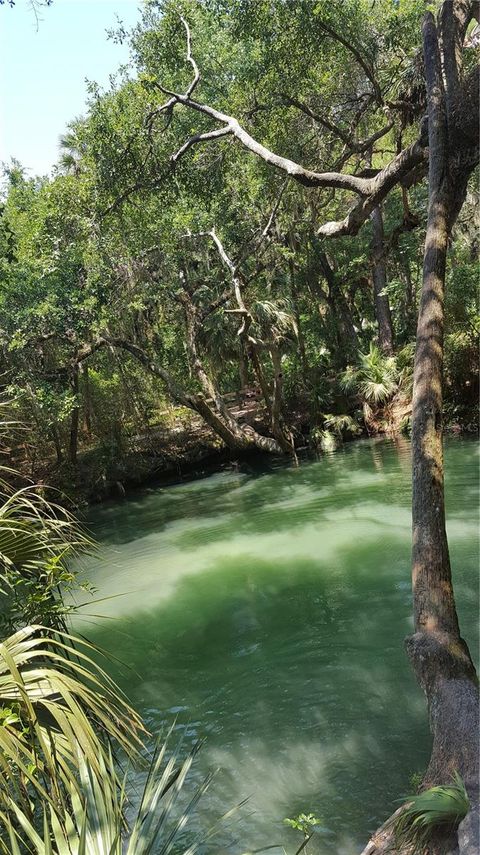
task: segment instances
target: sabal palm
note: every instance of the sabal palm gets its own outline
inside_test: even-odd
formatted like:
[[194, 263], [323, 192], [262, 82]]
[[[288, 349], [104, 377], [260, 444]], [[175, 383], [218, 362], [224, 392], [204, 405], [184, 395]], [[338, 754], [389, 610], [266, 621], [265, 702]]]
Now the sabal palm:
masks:
[[67, 174], [77, 175], [81, 172], [82, 145], [74, 129], [70, 129], [59, 137], [59, 150], [60, 148], [59, 165], [61, 170]]
[[368, 353], [360, 353], [358, 365], [348, 368], [344, 373], [341, 379], [341, 384], [345, 391], [357, 390], [361, 398], [369, 404], [383, 404], [397, 391], [399, 380], [399, 374], [396, 363], [395, 357], [386, 357], [375, 344], [371, 343]]
[[257, 300], [252, 304], [251, 311], [255, 321], [255, 326], [259, 329], [261, 337], [270, 338], [276, 343], [296, 337], [298, 333], [296, 323], [289, 304], [286, 300], [274, 302], [267, 300]]

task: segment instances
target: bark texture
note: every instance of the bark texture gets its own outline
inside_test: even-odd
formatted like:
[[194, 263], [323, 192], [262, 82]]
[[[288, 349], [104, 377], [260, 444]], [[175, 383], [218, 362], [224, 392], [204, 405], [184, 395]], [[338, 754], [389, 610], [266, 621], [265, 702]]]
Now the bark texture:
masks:
[[[432, 755], [421, 787], [450, 783], [454, 770], [460, 774], [468, 792], [471, 809], [454, 836], [437, 835], [428, 847], [430, 855], [450, 854], [475, 855], [479, 852], [479, 705], [478, 682], [468, 648], [461, 636], [455, 603], [445, 522], [444, 477], [442, 438], [442, 394], [445, 273], [449, 235], [465, 198], [468, 179], [478, 158], [478, 112], [475, 117], [476, 139], [471, 136], [471, 117], [464, 112], [465, 122], [459, 129], [458, 116], [471, 102], [469, 91], [472, 79], [462, 80], [460, 50], [475, 4], [466, 0], [452, 0], [442, 5], [437, 26], [431, 13], [426, 14], [423, 25], [423, 38], [428, 108], [429, 172], [429, 200], [421, 298], [418, 318], [412, 413], [412, 470], [413, 488], [412, 511], [412, 584], [415, 633], [406, 640], [406, 648], [418, 681], [426, 695], [433, 741]], [[369, 842], [362, 855], [398, 852], [391, 826], [387, 823]]]
[[448, 782], [455, 770], [463, 777], [471, 801], [472, 813], [478, 815], [478, 688], [475, 671], [467, 646], [461, 637], [454, 596], [445, 521], [442, 433], [442, 405], [444, 294], [446, 259], [449, 235], [460, 206], [470, 171], [468, 167], [460, 172], [456, 157], [450, 158], [448, 113], [436, 27], [432, 14], [426, 15], [423, 28], [425, 67], [429, 109], [429, 206], [424, 258], [423, 283], [418, 323], [413, 396], [412, 439], [413, 492], [412, 509], [413, 535], [412, 558], [412, 579], [415, 634], [406, 641], [407, 651], [419, 682], [427, 697], [433, 741], [432, 755], [424, 780], [424, 786]]

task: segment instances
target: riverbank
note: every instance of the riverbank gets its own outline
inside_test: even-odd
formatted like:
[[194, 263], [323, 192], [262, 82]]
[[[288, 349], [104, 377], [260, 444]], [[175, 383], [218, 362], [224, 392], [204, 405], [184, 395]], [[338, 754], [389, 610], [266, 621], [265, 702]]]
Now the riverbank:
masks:
[[[200, 418], [182, 413], [167, 426], [157, 425], [151, 427], [145, 433], [132, 436], [123, 448], [110, 449], [100, 446], [79, 452], [77, 466], [73, 467], [67, 463], [57, 464], [47, 460], [38, 473], [37, 482], [47, 484], [63, 492], [73, 507], [97, 503], [113, 498], [120, 498], [141, 487], [154, 483], [164, 486], [204, 476], [242, 460], [257, 459], [272, 456], [257, 450], [241, 453], [230, 450]], [[290, 423], [295, 433], [297, 450], [309, 448], [309, 429], [307, 415], [299, 409], [290, 414]], [[263, 434], [268, 435], [267, 425], [264, 412], [258, 404], [245, 407], [242, 413], [244, 423], [250, 425]]]
[[[164, 486], [201, 477], [234, 465], [271, 456], [257, 450], [241, 454], [237, 451], [231, 451], [199, 417], [186, 410], [172, 411], [167, 422], [149, 426], [145, 432], [126, 437], [121, 445], [101, 444], [90, 446], [86, 442], [79, 452], [77, 466], [48, 459], [37, 462], [34, 471], [26, 472], [24, 467], [17, 467], [36, 483], [48, 485], [65, 496], [68, 505], [74, 509], [116, 498], [122, 498], [140, 488], [154, 483]], [[411, 407], [410, 400], [394, 398], [384, 409], [380, 408], [361, 422], [356, 433], [330, 433], [326, 444], [322, 446], [320, 430], [312, 427], [306, 407], [291, 408], [288, 414], [288, 423], [294, 434], [297, 453], [321, 454], [342, 444], [360, 438], [383, 436], [394, 437], [407, 432]], [[259, 432], [268, 435], [268, 420], [263, 407], [256, 401], [238, 401], [235, 407], [235, 415]], [[471, 433], [471, 424], [451, 422], [446, 425], [446, 430], [456, 434]]]

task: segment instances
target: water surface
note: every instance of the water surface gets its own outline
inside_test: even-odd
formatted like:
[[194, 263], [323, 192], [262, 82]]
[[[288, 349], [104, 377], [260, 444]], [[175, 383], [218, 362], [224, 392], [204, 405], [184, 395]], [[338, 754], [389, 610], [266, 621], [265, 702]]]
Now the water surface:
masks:
[[[310, 852], [348, 855], [360, 851], [369, 834], [396, 806], [395, 800], [410, 789], [409, 778], [429, 760], [430, 743], [424, 701], [410, 671], [401, 643], [412, 627], [409, 575], [410, 545], [410, 453], [408, 441], [359, 441], [317, 461], [253, 471], [227, 471], [193, 482], [149, 490], [123, 502], [95, 509], [89, 522], [101, 545], [99, 555], [86, 571], [103, 601], [87, 607], [76, 625], [129, 667], [116, 667], [116, 677], [153, 732], [174, 721], [186, 748], [200, 738], [207, 738], [191, 777], [191, 788], [212, 767], [220, 770], [189, 828], [203, 834], [222, 813], [246, 797], [250, 799], [206, 849], [207, 853], [237, 853], [279, 841], [292, 853], [302, 839], [283, 825], [283, 818], [311, 811], [323, 821]], [[477, 651], [478, 485], [478, 445], [468, 440], [449, 440], [446, 451], [448, 531], [461, 624], [472, 650]]]

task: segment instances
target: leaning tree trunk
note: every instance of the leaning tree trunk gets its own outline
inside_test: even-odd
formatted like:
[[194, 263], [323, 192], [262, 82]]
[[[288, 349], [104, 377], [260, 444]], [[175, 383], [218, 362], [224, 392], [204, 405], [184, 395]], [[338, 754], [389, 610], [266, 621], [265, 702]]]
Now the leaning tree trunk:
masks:
[[[470, 800], [470, 811], [453, 837], [434, 839], [428, 848], [431, 855], [443, 853], [477, 855], [480, 850], [479, 827], [479, 777], [478, 754], [479, 714], [478, 681], [468, 648], [461, 636], [454, 597], [445, 521], [443, 452], [442, 445], [442, 389], [445, 268], [449, 236], [465, 196], [467, 182], [478, 156], [472, 153], [468, 141], [464, 152], [459, 154], [453, 127], [449, 123], [436, 25], [431, 13], [426, 14], [423, 27], [424, 53], [428, 103], [429, 165], [429, 204], [424, 256], [423, 282], [418, 321], [413, 396], [412, 431], [412, 459], [413, 481], [412, 517], [413, 528], [412, 575], [414, 634], [406, 640], [406, 648], [417, 678], [426, 695], [433, 741], [431, 758], [421, 787], [450, 783], [453, 772], [458, 772], [464, 781]], [[387, 823], [370, 841], [362, 855], [397, 852], [391, 823]], [[449, 19], [468, 5], [465, 0], [442, 7], [443, 51], [447, 45]], [[443, 67], [446, 72], [449, 63], [443, 53]]]
[[413, 395], [412, 440], [413, 491], [412, 508], [413, 535], [412, 578], [415, 634], [407, 640], [407, 650], [419, 682], [427, 696], [433, 741], [432, 755], [424, 780], [424, 786], [448, 782], [455, 770], [463, 777], [471, 802], [471, 815], [466, 825], [476, 826], [476, 842], [460, 844], [460, 852], [480, 852], [478, 833], [478, 689], [475, 671], [466, 643], [461, 639], [454, 597], [445, 521], [442, 434], [442, 403], [444, 295], [446, 259], [449, 235], [466, 190], [469, 169], [459, 171], [449, 149], [447, 113], [435, 22], [431, 14], [427, 14], [423, 27], [426, 81], [429, 107], [429, 206], [424, 258], [423, 283], [418, 323]]
[[242, 452], [257, 448], [262, 451], [275, 454], [281, 454], [282, 450], [275, 438], [263, 436], [247, 425], [239, 425], [231, 415], [226, 421], [222, 412], [211, 406], [207, 398], [202, 393], [192, 393], [184, 390], [168, 371], [141, 348], [133, 343], [117, 337], [109, 336], [98, 340], [96, 347], [109, 345], [128, 352], [138, 361], [154, 376], [162, 380], [166, 387], [171, 398], [180, 405], [188, 408], [199, 414], [205, 422], [225, 443], [230, 449]]
[[380, 205], [372, 211], [371, 220], [373, 229], [372, 236], [372, 271], [375, 314], [378, 327], [378, 341], [381, 351], [389, 356], [393, 353], [393, 333], [390, 307], [388, 295], [385, 291], [387, 284], [387, 273], [384, 240], [383, 217]]
[[[251, 427], [239, 424], [227, 406], [217, 384], [207, 372], [198, 352], [197, 343], [197, 320], [196, 309], [189, 295], [185, 293], [180, 297], [185, 310], [187, 347], [192, 371], [197, 378], [205, 394], [213, 400], [217, 417], [214, 423], [205, 411], [200, 414], [233, 450], [242, 451], [256, 447], [263, 451], [278, 453], [285, 451], [274, 433], [274, 438], [264, 437]], [[222, 425], [219, 433], [219, 419]]]

